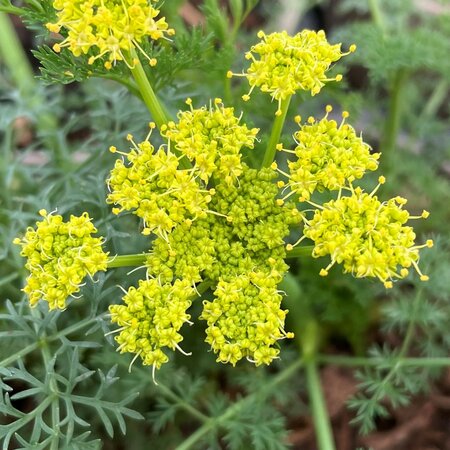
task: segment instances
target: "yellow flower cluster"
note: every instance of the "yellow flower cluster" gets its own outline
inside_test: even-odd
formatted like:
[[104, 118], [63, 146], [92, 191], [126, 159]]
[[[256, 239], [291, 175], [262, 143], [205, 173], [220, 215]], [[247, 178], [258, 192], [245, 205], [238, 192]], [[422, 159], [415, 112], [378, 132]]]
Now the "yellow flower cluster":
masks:
[[[156, 151], [149, 141], [150, 132], [146, 140], [136, 145], [131, 136], [127, 136], [134, 146], [129, 153], [123, 153], [125, 159], [117, 159], [108, 181], [110, 192], [106, 201], [117, 206], [113, 208], [113, 213], [118, 214], [124, 210], [135, 210], [132, 212], [142, 219], [144, 223], [143, 234], [155, 233], [166, 238], [168, 233], [178, 224], [206, 216], [207, 205], [211, 200], [214, 190], [204, 190], [197, 182], [194, 173], [190, 170], [179, 169], [179, 159], [171, 152], [161, 147]], [[115, 146], [109, 149], [114, 153], [118, 152]], [[151, 122], [150, 127], [155, 127]]]
[[171, 141], [182, 154], [195, 163], [195, 171], [206, 184], [213, 174], [230, 185], [242, 174], [241, 149], [245, 147], [253, 149], [255, 138], [259, 130], [255, 128], [249, 130], [245, 124], [239, 124], [241, 118], [234, 115], [234, 108], [225, 108], [221, 99], [216, 98], [213, 106], [193, 109], [191, 99], [186, 100], [191, 110], [178, 113], [178, 123], [170, 122], [162, 128], [162, 134]]
[[[233, 286], [246, 280], [246, 288], [242, 289], [238, 303], [229, 310], [226, 304], [231, 299], [224, 297], [222, 288], [218, 288], [216, 295], [220, 293], [221, 297], [214, 300], [211, 307], [207, 306], [202, 317], [207, 320], [211, 319], [208, 310], [224, 308], [220, 321], [215, 324], [211, 322], [207, 340], [218, 354], [220, 361], [234, 364], [244, 356], [251, 358], [256, 364], [269, 363], [279, 352], [271, 346], [279, 339], [286, 336], [281, 327], [286, 313], [280, 309], [281, 297], [275, 288], [288, 268], [284, 261], [286, 251], [283, 238], [289, 234], [289, 226], [301, 223], [301, 214], [291, 205], [277, 200], [278, 188], [275, 182], [276, 172], [269, 168], [254, 170], [244, 164], [238, 185], [230, 185], [223, 180], [217, 180], [215, 192], [209, 205], [212, 213], [193, 222], [187, 221], [178, 225], [165, 238], [159, 237], [153, 242], [153, 248], [146, 261], [148, 274], [164, 283], [172, 283], [180, 278], [194, 289], [197, 283], [208, 280], [223, 286]], [[235, 308], [240, 311], [242, 324], [236, 321], [237, 328], [232, 331], [224, 329], [233, 320]], [[211, 341], [211, 335], [218, 336], [219, 330], [223, 337]], [[251, 322], [258, 315], [261, 325]]]
[[56, 0], [52, 3], [57, 13], [57, 21], [53, 23], [47, 23], [47, 29], [58, 34], [62, 28], [67, 30], [67, 37], [61, 42], [54, 45], [54, 50], [59, 53], [65, 46], [76, 56], [90, 53], [89, 64], [107, 55], [105, 66], [108, 70], [118, 61], [124, 60], [129, 66], [134, 64], [130, 56], [131, 50], [137, 48], [142, 54], [148, 58], [151, 65], [156, 65], [156, 60], [148, 57], [141, 46], [146, 37], [155, 40], [174, 34], [174, 30], [168, 28], [165, 18], [155, 19], [160, 12], [152, 6], [152, 0]]
[[[414, 245], [415, 234], [412, 228], [404, 225], [408, 220], [416, 217], [411, 217], [408, 212], [401, 207], [407, 202], [404, 198], [396, 197], [386, 202], [380, 202], [374, 192], [367, 194], [358, 187], [351, 190], [351, 196], [344, 196], [326, 203], [316, 211], [313, 218], [305, 221], [304, 236], [314, 241], [315, 245], [313, 252], [314, 257], [331, 255], [331, 263], [325, 268], [321, 270], [321, 275], [326, 276], [330, 268], [336, 263], [343, 264], [345, 272], [349, 272], [356, 277], [376, 277], [382, 281], [387, 288], [392, 287], [392, 280], [407, 277], [409, 267], [415, 268], [423, 281], [429, 280], [427, 276], [422, 274], [418, 266], [419, 254], [419, 249], [426, 246], [430, 248], [433, 244], [430, 239], [425, 245], [419, 246]], [[421, 217], [427, 218], [428, 213], [424, 211]], [[384, 182], [384, 178], [380, 176], [380, 183]]]
[[28, 294], [31, 306], [35, 306], [40, 299], [47, 301], [50, 309], [64, 309], [66, 305], [66, 299], [80, 290], [80, 286], [86, 275], [92, 276], [97, 272], [106, 270], [108, 255], [102, 251], [102, 238], [96, 238], [91, 235], [97, 231], [86, 212], [79, 217], [71, 215], [69, 222], [64, 222], [61, 215], [48, 214], [44, 209], [39, 212], [44, 219], [36, 223], [36, 229], [29, 227], [24, 237], [15, 239], [14, 243], [22, 246], [21, 255], [27, 258], [26, 267], [30, 273], [23, 291]]
[[[344, 121], [348, 114], [344, 111], [342, 122], [338, 125], [335, 120], [328, 120], [327, 116], [331, 109], [328, 105], [325, 117], [317, 122], [311, 116], [308, 120], [308, 124], [301, 126], [299, 131], [293, 135], [297, 145], [294, 150], [283, 150], [295, 154], [296, 160], [288, 162], [290, 180], [288, 184], [292, 191], [300, 195], [300, 201], [309, 200], [312, 193], [316, 190], [320, 192], [326, 190], [338, 190], [348, 183], [361, 178], [367, 170], [374, 171], [378, 166], [379, 153], [372, 154], [369, 145], [364, 142], [361, 137], [356, 135], [355, 129]], [[300, 116], [296, 120], [300, 122]]]
[[282, 274], [287, 268], [284, 262], [285, 252], [284, 237], [288, 236], [290, 226], [301, 224], [301, 214], [293, 205], [277, 202], [278, 188], [273, 181], [277, 174], [269, 168], [258, 171], [243, 164], [243, 171], [237, 186], [230, 186], [223, 180], [216, 185], [215, 193], [210, 203], [211, 213], [206, 218], [180, 224], [167, 235], [167, 239], [159, 238], [153, 242], [153, 249], [145, 262], [150, 274], [168, 283], [177, 277], [195, 284], [207, 279], [217, 282], [221, 278], [234, 277], [239, 274], [248, 272], [254, 269], [268, 271], [275, 269]]
[[244, 357], [257, 365], [269, 364], [279, 355], [279, 349], [272, 346], [280, 339], [293, 337], [293, 334], [284, 332], [284, 323], [287, 311], [281, 309], [281, 303], [282, 297], [277, 290], [277, 285], [282, 279], [279, 273], [272, 273], [251, 271], [247, 274], [242, 274], [226, 281], [222, 279], [218, 282], [213, 301], [203, 301], [203, 313], [200, 318], [206, 321], [208, 326], [206, 330], [207, 337], [206, 342], [210, 344], [213, 350], [218, 356], [217, 361], [234, 365]]
[[[294, 36], [289, 36], [286, 31], [269, 34], [260, 31], [257, 36], [262, 40], [251, 48], [246, 54], [246, 58], [252, 62], [245, 75], [251, 87], [250, 92], [242, 97], [246, 102], [255, 87], [260, 88], [262, 92], [267, 92], [279, 103], [299, 90], [310, 91], [312, 95], [318, 94], [327, 81], [340, 81], [343, 76], [339, 75], [333, 78], [328, 78], [326, 73], [332, 64], [348, 53], [341, 53], [341, 44], [329, 45], [324, 31], [304, 30]], [[355, 50], [357, 46], [351, 45], [350, 52]], [[236, 75], [231, 72], [227, 72], [229, 77]]]
[[110, 305], [111, 321], [121, 327], [115, 331], [119, 333], [115, 338], [119, 345], [118, 350], [122, 353], [126, 352], [135, 353], [135, 359], [140, 356], [144, 365], [152, 365], [154, 369], [159, 367], [169, 359], [163, 351], [162, 348], [166, 347], [173, 350], [181, 350], [178, 344], [184, 339], [178, 332], [185, 322], [189, 323], [190, 315], [185, 312], [190, 306], [195, 292], [186, 281], [177, 280], [172, 284], [161, 284], [156, 278], [147, 280], [140, 280], [138, 288], [131, 287], [123, 298], [125, 305]]
[[152, 250], [147, 258], [146, 263], [149, 272], [165, 282], [172, 282], [175, 277], [185, 280], [192, 286], [202, 281], [204, 271], [211, 272], [213, 265], [216, 264], [216, 251], [214, 237], [211, 233], [210, 220], [224, 220], [211, 214], [211, 219], [200, 219], [193, 222], [186, 222], [177, 226], [167, 237], [167, 240], [160, 238], [155, 239], [153, 243]]

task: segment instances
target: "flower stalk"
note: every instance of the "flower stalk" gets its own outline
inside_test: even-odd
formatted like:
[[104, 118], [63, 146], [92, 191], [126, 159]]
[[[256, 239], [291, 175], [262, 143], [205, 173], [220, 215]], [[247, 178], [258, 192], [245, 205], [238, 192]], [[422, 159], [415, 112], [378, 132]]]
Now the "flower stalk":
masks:
[[146, 75], [141, 62], [135, 50], [133, 48], [130, 52], [132, 62], [130, 66], [130, 70], [136, 82], [145, 104], [149, 110], [159, 129], [170, 120], [169, 119], [162, 104], [156, 95], [149, 80]]
[[148, 255], [144, 253], [142, 254], [134, 254], [120, 255], [112, 257], [107, 263], [107, 268], [109, 269], [123, 267], [131, 267], [129, 266], [137, 267], [142, 266], [145, 262]]
[[274, 160], [276, 152], [276, 147], [279, 142], [280, 138], [287, 114], [292, 96], [293, 95], [288, 95], [285, 99], [281, 101], [280, 108], [281, 114], [277, 115], [275, 118], [267, 146], [262, 163], [262, 167], [270, 167], [270, 166]]

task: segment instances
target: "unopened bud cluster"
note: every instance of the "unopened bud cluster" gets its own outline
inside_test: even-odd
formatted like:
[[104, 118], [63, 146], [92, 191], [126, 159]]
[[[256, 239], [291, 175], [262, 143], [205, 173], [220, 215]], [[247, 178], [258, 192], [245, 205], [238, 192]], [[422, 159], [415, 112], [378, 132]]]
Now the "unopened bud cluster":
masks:
[[370, 148], [355, 131], [351, 125], [345, 123], [345, 119], [348, 115], [344, 111], [342, 123], [338, 124], [335, 120], [329, 120], [327, 117], [332, 108], [327, 106], [327, 112], [324, 118], [318, 121], [310, 117], [307, 124], [302, 125], [299, 131], [294, 134], [294, 138], [297, 145], [292, 153], [295, 154], [295, 159], [288, 162], [290, 178], [290, 186], [293, 192], [297, 193], [302, 201], [309, 200], [311, 195], [316, 191], [322, 192], [326, 190], [338, 190], [349, 182], [359, 179], [369, 170], [374, 171], [378, 166], [379, 153], [372, 153]]
[[[411, 217], [407, 210], [401, 209], [407, 200], [399, 196], [382, 203], [373, 193], [367, 194], [358, 187], [351, 191], [351, 195], [342, 197], [324, 204], [322, 208], [316, 210], [312, 219], [305, 222], [304, 235], [314, 241], [315, 245], [313, 252], [314, 257], [330, 255], [331, 261], [327, 268], [321, 270], [321, 275], [325, 276], [332, 265], [336, 263], [343, 264], [344, 271], [353, 274], [356, 278], [367, 277], [375, 277], [381, 280], [387, 288], [392, 287], [392, 280], [407, 276], [409, 267], [415, 268], [424, 282], [429, 278], [422, 274], [417, 264], [419, 257], [419, 248], [426, 246], [432, 247], [432, 241], [428, 241], [424, 246], [415, 246], [414, 241], [416, 236], [411, 226], [404, 225]], [[428, 216], [425, 210], [423, 217]]]
[[[267, 34], [261, 31], [257, 34], [261, 41], [253, 46], [245, 56], [251, 62], [250, 66], [244, 74], [251, 87], [250, 92], [242, 97], [245, 101], [249, 100], [250, 95], [255, 87], [260, 88], [262, 92], [268, 92], [281, 105], [281, 101], [301, 90], [310, 91], [312, 96], [318, 94], [327, 81], [338, 81], [342, 79], [342, 74], [330, 78], [326, 74], [332, 64], [348, 53], [341, 53], [341, 44], [329, 45], [324, 31], [304, 30], [294, 36], [289, 36], [286, 31]], [[350, 51], [354, 51], [356, 47], [352, 44]], [[229, 71], [228, 76], [238, 75]], [[277, 113], [281, 114], [280, 105]]]
[[178, 332], [184, 323], [189, 321], [190, 315], [186, 313], [192, 302], [194, 291], [188, 282], [179, 279], [172, 283], [161, 284], [157, 279], [140, 280], [138, 289], [131, 286], [123, 298], [124, 305], [111, 305], [109, 309], [111, 314], [111, 320], [119, 326], [120, 334], [115, 338], [119, 345], [118, 351], [134, 353], [142, 358], [143, 363], [158, 368], [169, 359], [162, 349], [166, 347], [174, 350], [179, 348], [178, 344], [183, 338]]
[[106, 271], [107, 259], [107, 254], [102, 251], [102, 239], [91, 235], [97, 232], [87, 213], [83, 213], [80, 217], [71, 216], [68, 222], [64, 222], [61, 215], [48, 214], [45, 210], [40, 210], [43, 220], [36, 223], [36, 229], [29, 227], [23, 239], [15, 238], [14, 243], [22, 246], [21, 255], [27, 258], [25, 266], [30, 273], [23, 291], [28, 294], [31, 306], [35, 306], [40, 299], [47, 301], [50, 309], [64, 309], [68, 297], [78, 292], [84, 278], [88, 275], [92, 277], [97, 271]]
[[243, 148], [253, 149], [255, 138], [259, 130], [255, 128], [249, 130], [245, 124], [240, 124], [240, 117], [234, 116], [234, 108], [224, 108], [220, 98], [216, 98], [213, 106], [194, 109], [190, 98], [186, 103], [192, 108], [188, 111], [179, 112], [177, 123], [169, 122], [167, 126], [163, 126], [162, 133], [180, 153], [186, 156], [194, 165], [195, 170], [202, 181], [207, 183], [213, 174], [218, 179], [224, 180], [227, 184], [233, 184], [242, 173], [241, 152]]

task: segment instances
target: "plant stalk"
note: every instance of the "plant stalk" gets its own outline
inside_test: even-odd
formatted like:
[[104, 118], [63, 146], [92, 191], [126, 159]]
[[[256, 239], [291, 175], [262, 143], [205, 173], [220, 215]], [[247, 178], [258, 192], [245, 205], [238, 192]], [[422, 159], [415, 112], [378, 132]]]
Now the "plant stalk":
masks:
[[262, 163], [262, 167], [269, 167], [274, 160], [276, 152], [276, 146], [279, 142], [280, 138], [287, 114], [292, 96], [288, 96], [286, 99], [282, 100], [280, 108], [281, 108], [281, 114], [275, 117], [269, 140], [264, 156]]
[[312, 410], [315, 433], [317, 440], [319, 450], [335, 450], [335, 448], [330, 420], [328, 415], [327, 406], [323, 395], [317, 363], [315, 358], [306, 358], [305, 363], [306, 379], [310, 402]]
[[159, 129], [165, 124], [169, 122], [169, 120], [161, 103], [157, 97], [147, 77], [141, 62], [135, 50], [133, 48], [130, 53], [131, 57], [131, 72], [135, 80], [141, 94], [144, 102], [152, 115], [153, 118]]
[[386, 358], [370, 357], [358, 357], [339, 355], [317, 355], [317, 361], [324, 364], [331, 364], [340, 366], [351, 367], [361, 366], [370, 367], [392, 366], [421, 367], [450, 367], [450, 357], [400, 357], [390, 358], [387, 362]]
[[[306, 310], [305, 315], [307, 317], [302, 318], [303, 324], [302, 334], [297, 333], [297, 340], [301, 346], [305, 368], [308, 393], [318, 447], [319, 450], [335, 450], [332, 429], [322, 389], [318, 367], [317, 357], [320, 339], [320, 331], [318, 323], [311, 314], [311, 311]], [[300, 312], [301, 304], [297, 301], [294, 306], [293, 313], [299, 316]]]
[[369, 8], [371, 16], [373, 21], [376, 25], [383, 33], [384, 35], [385, 31], [385, 25], [382, 13], [379, 5], [378, 0], [368, 0]]
[[[68, 335], [95, 322], [99, 317], [85, 319], [78, 322], [53, 335], [47, 337], [47, 342], [51, 342]], [[0, 361], [0, 367], [6, 367], [35, 350], [40, 346], [40, 342], [33, 342], [20, 350], [16, 353]]]
[[294, 375], [303, 364], [303, 359], [299, 359], [289, 366], [277, 375], [274, 378], [258, 391], [233, 404], [220, 416], [216, 418], [212, 418], [207, 422], [205, 423], [174, 450], [184, 450], [197, 449], [198, 447], [197, 443], [201, 439], [211, 430], [220, 426], [224, 422], [234, 416], [247, 403], [252, 401], [256, 398], [260, 399], [270, 393], [277, 385], [286, 381]]
[[390, 100], [388, 113], [385, 124], [384, 131], [384, 136], [382, 140], [381, 147], [383, 158], [381, 165], [385, 169], [381, 169], [383, 173], [388, 174], [392, 168], [393, 161], [392, 160], [395, 149], [401, 122], [402, 110], [402, 101], [403, 89], [408, 76], [408, 73], [406, 69], [399, 69], [394, 75], [390, 92]]
[[287, 252], [286, 257], [287, 258], [291, 259], [292, 258], [296, 258], [304, 256], [311, 256], [312, 250], [313, 252], [314, 247], [313, 245], [310, 245], [306, 246], [298, 246]]
[[[59, 395], [59, 391], [56, 379], [53, 372], [53, 369], [50, 370], [51, 356], [46, 333], [44, 332], [39, 342], [39, 346], [41, 351], [43, 362], [46, 369], [46, 373], [49, 378], [49, 386], [51, 393], [50, 397], [51, 399], [51, 417], [52, 429], [54, 432], [53, 436], [51, 437], [50, 450], [58, 450], [60, 438], [59, 439], [60, 431], [60, 416]], [[40, 312], [36, 308], [31, 308], [31, 315], [40, 320], [42, 319]], [[37, 322], [34, 326], [36, 333], [38, 332]]]
[[114, 268], [134, 266], [135, 267], [143, 266], [148, 255], [148, 254], [143, 253], [141, 254], [136, 254], [120, 255], [113, 257], [108, 261], [107, 266], [108, 269]]

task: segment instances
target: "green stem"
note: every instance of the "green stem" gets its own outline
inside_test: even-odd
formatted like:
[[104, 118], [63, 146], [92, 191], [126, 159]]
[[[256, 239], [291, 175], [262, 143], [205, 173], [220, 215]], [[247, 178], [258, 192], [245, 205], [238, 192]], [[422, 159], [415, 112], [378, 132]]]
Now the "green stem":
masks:
[[177, 406], [179, 406], [194, 417], [198, 419], [200, 422], [205, 423], [211, 419], [195, 408], [184, 400], [170, 389], [162, 384], [158, 382], [158, 390], [161, 390], [163, 395], [164, 395], [177, 403]]
[[[49, 371], [49, 366], [51, 362], [51, 356], [47, 338], [47, 336], [44, 332], [39, 342], [44, 365], [46, 372], [49, 377], [49, 385], [51, 392], [51, 415], [52, 427], [54, 434], [51, 439], [50, 450], [58, 450], [59, 446], [60, 424], [59, 390], [54, 373]], [[41, 319], [40, 313], [35, 308], [31, 308], [31, 314], [35, 317]], [[38, 325], [35, 323], [35, 330], [38, 331]]]
[[435, 87], [428, 100], [425, 105], [421, 114], [421, 118], [430, 117], [435, 115], [443, 101], [445, 100], [448, 94], [449, 87], [449, 83], [447, 79], [442, 78], [438, 84], [437, 83]]
[[388, 113], [385, 124], [384, 131], [384, 136], [381, 145], [381, 149], [383, 156], [381, 167], [384, 165], [384, 169], [383, 173], [388, 174], [392, 167], [393, 162], [392, 159], [393, 152], [395, 151], [396, 144], [401, 122], [402, 110], [402, 102], [403, 88], [408, 75], [407, 69], [399, 69], [394, 75], [390, 92], [390, 100]]
[[112, 80], [121, 84], [127, 88], [129, 92], [130, 92], [134, 95], [142, 100], [142, 96], [141, 93], [134, 82], [127, 78], [125, 78], [116, 74], [109, 74], [104, 73], [106, 74], [97, 75], [100, 77], [106, 79]]
[[21, 45], [14, 28], [8, 16], [4, 13], [0, 13], [0, 28], [2, 31], [2, 37], [0, 40], [0, 54], [6, 65], [9, 68], [10, 74], [22, 95], [29, 100], [34, 98], [35, 86], [34, 74]]
[[318, 367], [317, 357], [320, 340], [320, 332], [319, 325], [313, 317], [310, 311], [306, 310], [305, 317], [299, 316], [300, 312], [300, 303], [298, 298], [292, 312], [296, 315], [295, 320], [299, 317], [303, 324], [303, 329], [302, 334], [297, 334], [297, 340], [301, 347], [305, 366], [307, 386], [310, 405], [312, 412], [316, 438], [319, 450], [334, 450], [335, 448], [331, 425], [321, 385]]
[[141, 62], [135, 50], [133, 48], [130, 53], [132, 62], [132, 68], [130, 69], [133, 76], [144, 101], [159, 129], [165, 124], [169, 122], [169, 120], [161, 103], [158, 99], [147, 77]]
[[312, 412], [318, 446], [319, 450], [335, 450], [331, 425], [326, 405], [321, 386], [319, 372], [317, 366], [316, 358], [306, 358], [305, 363], [306, 377], [307, 385]]
[[414, 335], [415, 328], [417, 320], [418, 310], [419, 312], [419, 307], [422, 301], [422, 294], [424, 288], [420, 287], [417, 292], [414, 299], [413, 305], [412, 305], [410, 318], [403, 342], [398, 355], [399, 358], [403, 357], [407, 354], [412, 342]]
[[12, 5], [0, 5], [0, 15], [2, 12], [8, 14], [12, 14], [20, 16], [22, 13], [23, 15], [23, 9]]
[[379, 5], [378, 0], [369, 0], [369, 8], [372, 18], [373, 21], [380, 30], [384, 33], [385, 31], [385, 25], [382, 13]]
[[304, 256], [311, 256], [311, 254], [314, 248], [314, 245], [310, 245], [308, 246], [294, 247], [292, 250], [287, 252], [286, 258], [296, 258]]
[[359, 357], [335, 355], [317, 355], [317, 361], [324, 364], [329, 364], [348, 367], [364, 366], [365, 367], [379, 367], [391, 365], [393, 366], [422, 367], [450, 367], [450, 357], [398, 357], [386, 359], [387, 358], [371, 357]]
[[292, 96], [288, 96], [286, 99], [282, 100], [280, 108], [281, 108], [281, 114], [275, 117], [271, 133], [264, 157], [262, 163], [262, 167], [269, 167], [274, 160], [276, 151], [276, 146], [279, 142], [282, 131], [289, 106]]
[[[1, 32], [0, 47], [0, 55], [8, 68], [11, 76], [25, 101], [32, 111], [45, 104], [45, 99], [40, 95], [33, 71], [25, 53], [9, 18], [5, 13], [0, 12], [0, 28]], [[67, 158], [64, 143], [58, 138], [58, 125], [56, 117], [47, 112], [36, 115], [37, 126], [47, 147], [54, 152], [57, 165], [67, 168]]]
[[215, 418], [211, 418], [206, 422], [195, 432], [180, 444], [175, 450], [188, 450], [192, 448], [198, 448], [197, 442], [204, 437], [210, 431], [218, 427], [224, 422], [232, 417], [242, 409], [248, 402], [252, 402], [256, 398], [260, 400], [270, 393], [277, 385], [286, 381], [294, 375], [302, 365], [304, 360], [299, 359], [274, 377], [265, 385], [259, 390], [232, 405], [220, 416]]
[[119, 255], [114, 257], [108, 261], [107, 266], [108, 269], [115, 268], [132, 266], [137, 267], [144, 265], [145, 261], [149, 254], [141, 253], [143, 254], [139, 254]]
[[[51, 342], [61, 338], [70, 334], [80, 329], [90, 325], [99, 319], [101, 317], [95, 317], [82, 320], [67, 328], [59, 332], [54, 335], [47, 337], [47, 342]], [[0, 367], [6, 367], [35, 350], [42, 344], [39, 342], [33, 342], [14, 354], [0, 361]]]

